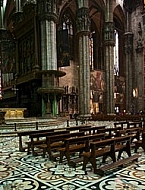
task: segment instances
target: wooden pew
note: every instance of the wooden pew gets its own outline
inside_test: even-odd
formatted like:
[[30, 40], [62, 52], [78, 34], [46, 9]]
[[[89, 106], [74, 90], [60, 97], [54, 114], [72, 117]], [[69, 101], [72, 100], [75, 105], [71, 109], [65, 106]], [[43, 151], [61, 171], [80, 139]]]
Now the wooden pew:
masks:
[[106, 140], [102, 140], [95, 142], [91, 142], [90, 145], [90, 150], [83, 153], [82, 152], [83, 161], [83, 165], [82, 169], [85, 170], [86, 168], [87, 163], [89, 162], [91, 163], [94, 170], [94, 173], [96, 173], [96, 167], [97, 169], [96, 162], [96, 158], [99, 157], [103, 156], [107, 157], [109, 155], [112, 159], [114, 163], [116, 161], [115, 152], [115, 141], [112, 139], [104, 139]]
[[129, 122], [125, 121], [126, 122], [115, 122], [114, 125], [115, 128], [119, 126], [121, 126], [122, 131], [123, 129], [128, 128], [128, 126]]
[[51, 160], [55, 160], [58, 155], [52, 155], [52, 151], [56, 150], [54, 151], [56, 151], [61, 147], [63, 147], [65, 139], [67, 138], [74, 137], [83, 136], [84, 134], [84, 132], [75, 132], [69, 133], [70, 132], [63, 134], [56, 134], [48, 136], [46, 136], [46, 143], [44, 144], [36, 145], [37, 148], [43, 149], [43, 157], [45, 157], [47, 151], [49, 155], [49, 159]]
[[76, 166], [75, 165], [76, 163], [81, 161], [83, 159], [77, 158], [72, 160], [70, 159], [70, 155], [75, 153], [77, 152], [81, 153], [79, 154], [80, 156], [83, 151], [89, 151], [90, 147], [90, 142], [95, 141], [106, 138], [104, 133], [101, 133], [99, 134], [86, 135], [79, 137], [75, 138], [71, 138], [65, 139], [64, 145], [65, 146], [59, 149], [60, 155], [60, 163], [62, 162], [63, 158], [63, 156], [65, 156], [67, 160], [68, 165]]
[[140, 115], [126, 115], [126, 121], [134, 121], [132, 122], [137, 121], [141, 121], [142, 116]]
[[[30, 134], [29, 136], [30, 140], [31, 141], [27, 142], [28, 148], [27, 152], [28, 154], [30, 153], [30, 149], [32, 150], [32, 154], [33, 156], [35, 155], [34, 148], [36, 146], [42, 144], [46, 144], [46, 137], [52, 135], [50, 136], [57, 135], [65, 134], [67, 133], [68, 135], [69, 131], [65, 130], [57, 130], [52, 132], [38, 133]], [[38, 139], [39, 137], [39, 141]], [[41, 141], [40, 139], [41, 137]]]
[[18, 138], [19, 136], [19, 151], [22, 151], [20, 152], [25, 151], [25, 148], [27, 147], [23, 147], [23, 143], [22, 138], [24, 136], [29, 136], [30, 134], [39, 133], [48, 132], [52, 132], [55, 130], [53, 129], [49, 129], [45, 130], [35, 130], [21, 131], [17, 132]]
[[119, 160], [121, 156], [121, 155], [123, 152], [124, 150], [128, 155], [130, 158], [131, 154], [131, 145], [130, 147], [131, 143], [131, 140], [132, 136], [130, 135], [126, 136], [128, 135], [120, 137], [116, 137], [114, 138], [115, 144], [115, 152], [118, 152], [118, 155], [117, 160]]
[[145, 126], [144, 124], [143, 129], [141, 132], [141, 139], [139, 139], [139, 140], [135, 142], [135, 152], [137, 153], [138, 148], [141, 147], [142, 147], [142, 148], [144, 151], [145, 153]]
[[91, 125], [80, 125], [76, 126], [73, 126], [65, 128], [69, 131], [80, 131], [80, 129], [82, 129], [91, 127]]
[[109, 139], [110, 138], [117, 136], [118, 136], [118, 132], [123, 128], [120, 126], [112, 128], [110, 128], [98, 129], [98, 133], [104, 133], [107, 135], [105, 137]]
[[[131, 156], [130, 145], [130, 136], [125, 136], [127, 137], [118, 137], [110, 139], [107, 139], [96, 142], [92, 142], [90, 145], [90, 151], [86, 152], [85, 151], [82, 155], [83, 157], [83, 168], [81, 169], [85, 170], [86, 168], [87, 163], [90, 162], [92, 165], [94, 172], [100, 175], [104, 175], [104, 173], [108, 170], [114, 169], [129, 162], [136, 160], [139, 156], [138, 154]], [[99, 157], [103, 157], [103, 163], [105, 160], [109, 155], [111, 157], [113, 162], [110, 163], [103, 166], [99, 168], [97, 168], [96, 162], [96, 158]], [[129, 157], [125, 159], [120, 159], [121, 155], [123, 151], [126, 151]], [[118, 161], [115, 156], [115, 152], [119, 152], [118, 157]]]
[[[127, 135], [118, 137], [117, 136], [112, 139], [115, 141], [115, 152], [118, 152], [118, 155], [117, 159], [118, 161], [121, 157], [121, 153], [122, 154], [124, 150], [128, 155], [130, 158], [131, 154], [131, 143], [132, 135]], [[108, 155], [104, 155], [103, 157], [103, 161], [104, 163]]]
[[141, 131], [143, 127], [142, 126], [142, 122], [141, 121], [139, 122], [130, 122], [128, 123], [128, 127], [126, 128], [140, 128]]
[[79, 132], [80, 131], [84, 131], [86, 135], [89, 134], [94, 134], [98, 132], [98, 130], [103, 129], [105, 129], [106, 126], [92, 126], [90, 127], [80, 128]]
[[131, 148], [135, 148], [135, 143], [137, 143], [137, 141], [140, 141], [140, 136], [141, 132], [140, 128], [136, 127], [134, 128], [129, 128], [122, 130], [118, 131], [118, 135], [116, 136], [123, 136], [130, 135], [131, 137]]
[[121, 166], [122, 167], [127, 164], [134, 161], [137, 161], [140, 156], [139, 154], [135, 154], [131, 156], [123, 159], [121, 159], [115, 162], [108, 164], [96, 169], [94, 173], [99, 174], [101, 176], [103, 176], [106, 172], [107, 171], [115, 169]]

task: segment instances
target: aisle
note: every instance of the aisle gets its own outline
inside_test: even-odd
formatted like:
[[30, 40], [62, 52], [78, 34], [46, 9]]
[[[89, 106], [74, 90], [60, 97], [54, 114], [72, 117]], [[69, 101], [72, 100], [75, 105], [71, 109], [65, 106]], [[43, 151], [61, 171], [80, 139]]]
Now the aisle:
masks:
[[[82, 163], [77, 164], [77, 168], [70, 168], [64, 161], [61, 165], [57, 159], [55, 162], [50, 161], [48, 157], [44, 158], [38, 152], [38, 156], [27, 155], [27, 152], [19, 152], [18, 147], [18, 137], [12, 136], [14, 137], [6, 137], [0, 138], [0, 190], [5, 189], [15, 189], [20, 190], [29, 189], [36, 190], [34, 189], [41, 190], [47, 189], [50, 190], [89, 190], [93, 189], [100, 190], [122, 190], [126, 189], [131, 190], [143, 190], [145, 186], [145, 156], [142, 150], [143, 149], [139, 149], [141, 156], [138, 163], [130, 165], [127, 167], [114, 172], [113, 174], [108, 172], [107, 176], [101, 177], [93, 172], [90, 166], [91, 165], [87, 165], [87, 170], [85, 171], [82, 170]], [[99, 165], [101, 164], [101, 160], [97, 158], [97, 164]], [[106, 125], [110, 126], [113, 124], [109, 121]], [[126, 154], [123, 154], [123, 157], [126, 157]], [[73, 121], [70, 125], [74, 125]], [[111, 160], [107, 159], [107, 163]]]

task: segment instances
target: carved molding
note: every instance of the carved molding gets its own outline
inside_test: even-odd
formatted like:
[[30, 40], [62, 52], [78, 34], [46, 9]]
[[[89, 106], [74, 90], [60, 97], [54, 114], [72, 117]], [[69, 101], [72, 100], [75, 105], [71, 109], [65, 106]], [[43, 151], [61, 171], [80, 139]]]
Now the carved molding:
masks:
[[125, 53], [128, 54], [132, 53], [133, 49], [133, 33], [129, 32], [128, 32], [124, 34], [124, 35], [125, 40], [124, 38], [125, 45]]
[[58, 16], [57, 18], [56, 8], [56, 4], [55, 0], [54, 1], [50, 0], [38, 0], [37, 3], [37, 9], [38, 15], [40, 20], [54, 20], [52, 21], [57, 22]]
[[104, 44], [107, 45], [113, 45], [114, 46], [115, 45], [114, 30], [114, 23], [112, 22], [106, 22], [104, 26]]
[[90, 25], [89, 12], [88, 8], [83, 7], [79, 9], [78, 8], [77, 15], [77, 22], [76, 20], [77, 24], [76, 22], [77, 26], [77, 32], [87, 32], [87, 35], [90, 30]]

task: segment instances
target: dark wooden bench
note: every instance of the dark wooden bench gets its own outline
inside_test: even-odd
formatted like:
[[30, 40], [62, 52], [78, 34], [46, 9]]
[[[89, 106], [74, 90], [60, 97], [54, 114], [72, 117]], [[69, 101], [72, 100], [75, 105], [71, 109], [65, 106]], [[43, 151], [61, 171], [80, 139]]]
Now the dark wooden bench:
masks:
[[84, 134], [84, 132], [73, 132], [71, 134], [70, 132], [63, 134], [59, 134], [51, 135], [46, 137], [46, 144], [42, 144], [38, 145], [35, 146], [41, 149], [43, 149], [43, 157], [45, 157], [47, 151], [48, 153], [50, 161], [51, 160], [55, 160], [58, 155], [55, 154], [55, 155], [56, 156], [52, 155], [52, 151], [55, 151], [53, 150], [57, 151], [59, 148], [64, 146], [64, 143], [65, 139], [72, 137], [74, 137], [83, 136]]
[[142, 135], [142, 139], [138, 141], [135, 142], [135, 152], [137, 153], [138, 148], [140, 147], [144, 148], [143, 149], [145, 153], [145, 132], [143, 132]]
[[124, 122], [115, 122], [114, 125], [115, 128], [119, 126], [121, 126], [121, 128], [122, 130], [126, 128], [128, 128], [128, 123], [130, 123], [126, 121]]
[[115, 169], [119, 167], [122, 167], [127, 164], [134, 161], [137, 161], [140, 156], [139, 154], [135, 154], [131, 156], [123, 159], [121, 159], [115, 162], [108, 164], [96, 169], [95, 172], [95, 173], [100, 175], [103, 176], [106, 172], [107, 171]]
[[127, 126], [127, 128], [140, 128], [141, 131], [142, 129], [142, 122], [141, 121], [139, 122], [129, 122]]
[[56, 130], [56, 131], [41, 133], [34, 133], [29, 135], [30, 141], [28, 142], [26, 142], [28, 147], [26, 148], [28, 148], [27, 151], [28, 155], [30, 152], [30, 148], [32, 151], [32, 155], [35, 155], [34, 147], [38, 146], [36, 145], [46, 144], [46, 137], [52, 135], [50, 136], [57, 135], [65, 134], [67, 133], [68, 135], [69, 131], [65, 130]]
[[115, 144], [115, 152], [118, 152], [118, 155], [117, 160], [119, 160], [121, 156], [121, 155], [123, 152], [124, 150], [128, 155], [130, 158], [131, 154], [131, 141], [132, 135], [127, 135], [129, 136], [125, 135], [127, 136], [116, 137], [114, 138]]
[[72, 131], [80, 131], [80, 129], [88, 128], [92, 126], [90, 125], [79, 125], [75, 126], [67, 127], [67, 130]]
[[123, 129], [125, 130], [120, 130], [118, 136], [123, 136], [130, 135], [131, 137], [131, 146], [130, 144], [131, 148], [132, 148], [136, 151], [134, 152], [137, 153], [137, 149], [140, 147], [142, 147], [145, 151], [145, 145], [144, 147], [145, 141], [145, 140], [142, 140], [145, 139], [145, 137], [143, 138], [143, 132], [141, 128], [137, 127], [130, 127], [132, 128]]
[[91, 163], [94, 170], [94, 174], [95, 172], [97, 167], [96, 162], [96, 158], [99, 157], [106, 156], [107, 158], [108, 154], [112, 159], [114, 163], [116, 161], [115, 152], [115, 145], [114, 143], [116, 142], [112, 139], [104, 139], [106, 140], [102, 140], [95, 142], [91, 142], [90, 145], [90, 150], [83, 153], [82, 152], [83, 161], [83, 165], [82, 169], [85, 170], [88, 163], [89, 162]]
[[136, 127], [134, 128], [129, 128], [118, 131], [117, 137], [118, 136], [122, 136], [131, 135], [131, 144], [133, 145], [134, 140], [137, 141], [141, 140], [140, 139], [140, 136], [141, 132], [140, 128]]
[[118, 132], [123, 128], [120, 126], [111, 128], [98, 129], [98, 133], [104, 133], [107, 135], [105, 137], [109, 139], [110, 138], [114, 137], [118, 135]]
[[[122, 164], [122, 165], [126, 163], [127, 160], [124, 159], [124, 163], [116, 161], [119, 160], [123, 151], [126, 151], [128, 155], [128, 161], [133, 159], [131, 156], [130, 143], [130, 136], [126, 136], [122, 137], [117, 137], [109, 139], [102, 140], [97, 142], [92, 142], [90, 145], [90, 150], [91, 151], [85, 152], [82, 154], [83, 158], [83, 168], [81, 169], [85, 170], [86, 168], [87, 163], [89, 162], [91, 163], [94, 170], [94, 174], [95, 173], [101, 174], [108, 170], [106, 165], [106, 171], [105, 168], [103, 170], [99, 169], [99, 171], [96, 164], [96, 158], [99, 157], [103, 157], [103, 162], [105, 162], [105, 160], [108, 156], [111, 157], [113, 162], [112, 161], [110, 165], [109, 163], [109, 169], [113, 169], [115, 168], [114, 163], [118, 162], [118, 164], [116, 164], [116, 168], [117, 167]], [[115, 152], [118, 152], [118, 158], [116, 158]]]
[[[104, 133], [101, 133], [99, 134], [86, 135], [79, 137], [74, 138], [70, 137], [72, 138], [65, 139], [64, 145], [65, 146], [59, 149], [60, 155], [60, 163], [62, 162], [63, 158], [63, 156], [65, 156], [67, 160], [68, 165], [70, 165], [75, 166], [77, 162], [79, 162], [83, 159], [81, 158], [80, 157], [81, 157], [81, 153], [84, 151], [89, 151], [90, 147], [90, 142], [96, 141], [102, 139], [106, 138]], [[79, 160], [78, 158], [71, 160], [70, 157], [71, 154], [77, 153], [78, 151], [79, 153]]]
[[143, 130], [141, 132], [141, 139], [139, 139], [139, 140], [135, 142], [135, 152], [137, 153], [138, 148], [141, 147], [142, 147], [142, 148], [144, 151], [145, 153], [145, 126], [143, 126]]
[[52, 132], [55, 130], [53, 129], [49, 129], [45, 130], [35, 130], [21, 131], [17, 132], [17, 134], [19, 138], [19, 151], [22, 151], [20, 152], [25, 151], [26, 147], [23, 147], [23, 145], [22, 142], [23, 144], [22, 137], [25, 136], [30, 136], [28, 135], [36, 133], [40, 133], [43, 132], [41, 133], [46, 132]]
[[[131, 154], [131, 141], [132, 135], [127, 135], [125, 136], [117, 137], [117, 136], [112, 138], [115, 142], [115, 146], [114, 151], [117, 152], [118, 152], [117, 160], [119, 160], [121, 156], [121, 154], [125, 151], [128, 155], [130, 158]], [[106, 159], [108, 155], [104, 155], [103, 157], [103, 161], [104, 163]]]
[[79, 132], [80, 131], [84, 131], [86, 135], [87, 134], [93, 134], [97, 133], [99, 129], [105, 129], [106, 126], [92, 126], [90, 127], [80, 128]]

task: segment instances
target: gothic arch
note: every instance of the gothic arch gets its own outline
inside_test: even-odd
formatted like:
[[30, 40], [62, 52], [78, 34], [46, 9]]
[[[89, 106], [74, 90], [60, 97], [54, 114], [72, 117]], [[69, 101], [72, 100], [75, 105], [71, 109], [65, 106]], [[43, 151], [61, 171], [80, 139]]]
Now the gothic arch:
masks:
[[8, 1], [6, 7], [4, 17], [4, 24], [6, 28], [11, 22], [12, 16], [15, 12], [15, 5], [14, 1]]
[[105, 1], [103, 0], [90, 0], [90, 9], [91, 7], [91, 6], [96, 7], [101, 11], [105, 11]]
[[118, 23], [121, 29], [124, 31], [126, 23], [125, 24], [126, 17], [125, 19], [125, 15], [123, 11], [121, 6], [119, 5], [117, 5], [114, 9], [114, 11], [113, 16], [115, 20], [117, 20]]
[[72, 21], [74, 29], [75, 27], [75, 15], [71, 8], [69, 7], [65, 8], [63, 8], [60, 13], [58, 20], [58, 28], [60, 28], [62, 23], [62, 21], [64, 14], [68, 14], [70, 17]]

